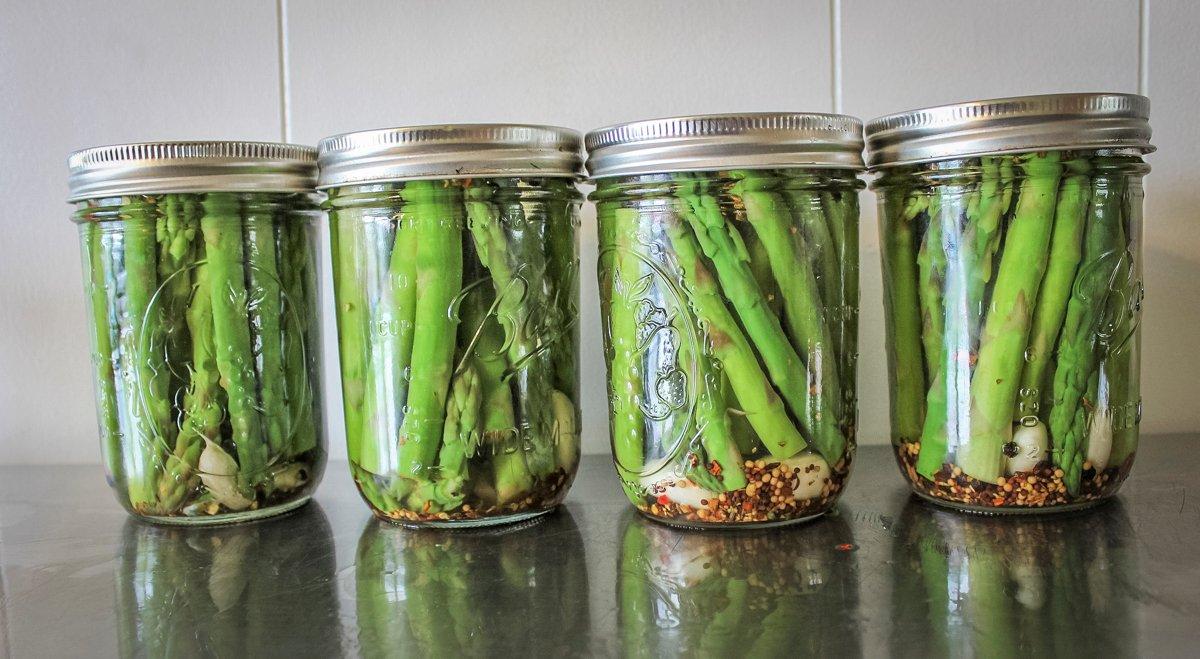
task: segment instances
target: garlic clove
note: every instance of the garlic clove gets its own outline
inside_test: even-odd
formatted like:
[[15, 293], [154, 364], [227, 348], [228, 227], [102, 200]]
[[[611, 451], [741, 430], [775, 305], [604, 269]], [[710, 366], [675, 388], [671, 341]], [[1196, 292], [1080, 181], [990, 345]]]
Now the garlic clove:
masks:
[[660, 473], [642, 478], [642, 485], [644, 489], [656, 498], [664, 495], [672, 502], [694, 508], [701, 508], [707, 505], [702, 501], [710, 501], [718, 498], [719, 494], [699, 486], [685, 478], [665, 477]]
[[1005, 469], [1006, 475], [1011, 476], [1015, 474], [1032, 471], [1039, 463], [1047, 459], [1049, 450], [1049, 442], [1046, 426], [1038, 420], [1034, 425], [1017, 424], [1014, 428], [1012, 440], [1004, 449], [1004, 453], [1006, 461]]
[[1096, 409], [1092, 417], [1088, 434], [1086, 460], [1091, 463], [1097, 472], [1103, 471], [1108, 465], [1112, 447], [1112, 439], [1113, 431], [1111, 410], [1107, 407]]
[[799, 481], [793, 492], [793, 500], [803, 500], [819, 498], [830, 479], [831, 471], [829, 465], [820, 455], [813, 453], [805, 453], [783, 460], [782, 463], [794, 477]]
[[237, 478], [238, 466], [235, 460], [217, 444], [204, 437], [206, 445], [200, 456], [198, 463], [200, 479], [216, 501], [232, 511], [240, 511], [250, 507], [253, 501], [243, 496], [237, 489]]
[[302, 463], [292, 463], [277, 470], [272, 474], [272, 478], [275, 488], [284, 492], [290, 492], [300, 488], [308, 482], [309, 476], [308, 466]]
[[559, 467], [569, 472], [574, 467], [579, 454], [579, 443], [578, 425], [576, 417], [575, 405], [568, 396], [557, 390], [553, 390], [551, 398], [556, 422], [555, 448]]

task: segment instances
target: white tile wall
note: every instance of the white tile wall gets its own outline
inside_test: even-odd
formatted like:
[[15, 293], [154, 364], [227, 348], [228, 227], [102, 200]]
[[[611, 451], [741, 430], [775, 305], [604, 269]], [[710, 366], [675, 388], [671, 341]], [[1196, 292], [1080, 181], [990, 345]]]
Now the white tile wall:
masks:
[[5, 3], [0, 15], [0, 258], [0, 463], [77, 462], [99, 460], [92, 384], [86, 376], [91, 366], [83, 303], [78, 242], [66, 202], [66, 157], [70, 150], [101, 144], [146, 140], [232, 137], [276, 139], [279, 133], [279, 94], [275, 5], [271, 0], [190, 2], [126, 1], [107, 3], [40, 1]]
[[[1200, 147], [1200, 132], [1192, 118], [1200, 98], [1200, 56], [1191, 40], [1200, 18], [1200, 4], [1179, 0], [1012, 0], [992, 2], [853, 0], [660, 2], [559, 0], [330, 3], [311, 0], [188, 3], [121, 0], [103, 6], [64, 2], [10, 3], [0, 24], [0, 194], [8, 207], [0, 216], [0, 463], [95, 461], [94, 416], [76, 242], [65, 203], [65, 155], [74, 148], [109, 142], [188, 137], [278, 139], [283, 133], [308, 144], [334, 132], [377, 126], [460, 121], [527, 121], [588, 128], [624, 120], [670, 114], [767, 109], [841, 110], [864, 118], [921, 105], [973, 98], [1064, 90], [1150, 91], [1158, 152], [1148, 186], [1144, 390], [1147, 432], [1193, 431], [1200, 428], [1200, 409], [1189, 394], [1200, 368], [1197, 329], [1200, 325], [1200, 237], [1194, 225], [1200, 200], [1189, 166]], [[886, 442], [887, 414], [874, 199], [864, 198], [861, 427], [864, 443]], [[583, 229], [583, 304], [585, 449], [604, 453], [607, 442], [594, 267], [594, 217], [587, 212]], [[330, 436], [335, 458], [344, 455], [331, 324], [326, 346]], [[286, 45], [286, 85], [281, 83], [280, 37]], [[1140, 17], [1144, 4], [1149, 18], [1143, 39]]]

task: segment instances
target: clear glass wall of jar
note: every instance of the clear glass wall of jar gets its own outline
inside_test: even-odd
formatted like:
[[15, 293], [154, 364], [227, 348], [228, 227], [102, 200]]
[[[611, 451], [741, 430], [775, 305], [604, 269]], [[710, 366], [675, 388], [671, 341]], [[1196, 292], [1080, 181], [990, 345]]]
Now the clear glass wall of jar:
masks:
[[598, 130], [587, 137], [600, 229], [599, 282], [609, 383], [614, 460], [626, 493], [637, 509], [656, 519], [687, 526], [772, 525], [812, 518], [833, 506], [849, 472], [855, 447], [858, 284], [858, 204], [861, 128], [856, 119], [832, 115], [763, 114], [657, 120]]
[[89, 149], [71, 155], [71, 193], [81, 240], [103, 457], [118, 499], [133, 514], [159, 522], [200, 524], [229, 523], [282, 513], [306, 502], [321, 477], [325, 462], [319, 373], [317, 219], [315, 150], [291, 145], [233, 142], [196, 142], [127, 145]]
[[1141, 253], [1143, 176], [1149, 169], [1140, 156], [1149, 150], [1148, 101], [1136, 96], [1075, 94], [968, 103], [878, 119], [867, 127], [879, 198], [894, 444], [901, 469], [919, 495], [960, 508], [984, 513], [1078, 508], [1112, 496], [1129, 473], [1137, 445], [1141, 406], [1139, 387], [1140, 314], [1143, 295]]
[[484, 125], [393, 129], [333, 137], [321, 142], [322, 187], [328, 191], [347, 442], [353, 477], [364, 499], [379, 517], [409, 525], [481, 525], [515, 521], [549, 511], [562, 500], [574, 476], [579, 459], [578, 278], [579, 137], [567, 130], [532, 126]]

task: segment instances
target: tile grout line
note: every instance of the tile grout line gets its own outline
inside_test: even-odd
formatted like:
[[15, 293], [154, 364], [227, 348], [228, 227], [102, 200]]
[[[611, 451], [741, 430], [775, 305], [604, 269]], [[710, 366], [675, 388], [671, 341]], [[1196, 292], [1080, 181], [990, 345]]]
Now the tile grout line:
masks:
[[842, 114], [843, 101], [842, 96], [842, 31], [841, 0], [829, 0], [830, 16], [830, 33], [831, 91], [832, 113]]
[[277, 53], [278, 65], [280, 140], [287, 143], [291, 143], [291, 122], [289, 58], [288, 54], [289, 48], [287, 18], [287, 0], [276, 0]]
[[1148, 95], [1149, 73], [1150, 36], [1149, 29], [1150, 0], [1139, 0], [1138, 43], [1138, 93], [1144, 96]]

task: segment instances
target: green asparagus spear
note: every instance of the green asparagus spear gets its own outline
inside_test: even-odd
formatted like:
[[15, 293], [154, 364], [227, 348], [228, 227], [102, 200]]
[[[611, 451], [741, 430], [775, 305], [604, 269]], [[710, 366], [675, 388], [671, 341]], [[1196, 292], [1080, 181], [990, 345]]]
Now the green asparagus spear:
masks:
[[1087, 428], [1081, 398], [1093, 373], [1097, 359], [1096, 332], [1113, 279], [1121, 260], [1125, 257], [1121, 212], [1126, 174], [1117, 172], [1097, 171], [1092, 178], [1091, 197], [1086, 224], [1082, 259], [1071, 288], [1071, 294], [1058, 343], [1056, 369], [1054, 373], [1049, 427], [1052, 444], [1052, 456], [1056, 465], [1065, 471], [1064, 482], [1071, 494], [1076, 494], [1080, 486]]
[[107, 257], [111, 249], [112, 238], [106, 236], [106, 228], [98, 222], [87, 222], [80, 225], [83, 249], [83, 265], [89, 276], [85, 284], [86, 295], [89, 303], [90, 327], [92, 335], [92, 356], [97, 386], [96, 394], [99, 423], [102, 436], [102, 455], [109, 475], [116, 484], [124, 481], [122, 455], [119, 401], [116, 390], [116, 373], [114, 367], [114, 347], [120, 339], [110, 306], [108, 293], [113, 264]]
[[922, 294], [937, 298], [930, 305], [931, 311], [941, 314], [941, 318], [932, 324], [937, 329], [926, 328], [926, 347], [936, 351], [936, 361], [931, 363], [930, 386], [926, 402], [926, 413], [916, 471], [930, 480], [946, 461], [948, 445], [957, 446], [964, 442], [971, 424], [959, 414], [970, 405], [970, 344], [967, 293], [969, 274], [963, 247], [967, 240], [960, 229], [960, 219], [964, 213], [970, 219], [973, 208], [969, 200], [964, 209], [963, 202], [968, 197], [956, 190], [943, 197], [930, 196], [929, 232], [939, 235], [935, 249], [940, 254], [927, 257], [927, 262], [936, 262], [941, 271], [934, 283], [922, 282]]
[[191, 378], [184, 396], [184, 414], [176, 450], [168, 459], [160, 490], [160, 507], [166, 511], [173, 511], [181, 504], [192, 485], [188, 482], [194, 477], [200, 454], [205, 445], [205, 439], [215, 442], [220, 442], [220, 427], [224, 417], [224, 404], [213, 336], [214, 332], [211, 270], [203, 255], [204, 246], [202, 242], [199, 247], [201, 251], [194, 273], [194, 292], [186, 313], [186, 320], [191, 339], [192, 354], [189, 369]]
[[1089, 164], [1086, 159], [1077, 159], [1066, 163], [1067, 173], [1060, 188], [1051, 242], [1049, 262], [1034, 313], [1028, 352], [1020, 387], [1021, 400], [1013, 414], [1015, 420], [1038, 415], [1041, 400], [1049, 398], [1044, 390], [1045, 372], [1049, 364], [1055, 342], [1061, 329], [1071, 292], [1071, 286], [1082, 255], [1082, 243], [1090, 193], [1088, 174]]
[[799, 226], [800, 234], [807, 249], [811, 270], [814, 274], [823, 304], [823, 317], [838, 316], [842, 305], [837, 246], [822, 208], [821, 193], [811, 187], [816, 181], [802, 183], [798, 182], [787, 185], [782, 191], [789, 201]]
[[438, 464], [430, 472], [427, 477], [416, 482], [405, 499], [405, 508], [429, 514], [453, 510], [461, 506], [466, 494], [465, 488], [469, 477], [467, 460], [472, 456], [478, 441], [481, 390], [478, 375], [473, 366], [468, 365], [454, 379], [451, 385], [445, 413], [442, 441], [438, 454]]
[[277, 250], [276, 217], [273, 211], [273, 202], [261, 195], [248, 195], [243, 198], [242, 210], [244, 241], [249, 296], [247, 308], [256, 358], [254, 364], [260, 392], [262, 422], [271, 456], [280, 456], [286, 452], [287, 422], [284, 398], [287, 378], [283, 355], [283, 336], [281, 327], [283, 303]]
[[313, 252], [308, 235], [308, 221], [281, 213], [281, 243], [287, 247], [283, 251], [283, 282], [284, 301], [282, 312], [283, 346], [286, 375], [285, 400], [287, 411], [287, 434], [290, 444], [289, 456], [298, 456], [316, 448], [319, 408], [314, 403], [314, 389], [310, 380], [312, 352], [319, 339], [313, 321], [316, 315], [310, 306], [318, 299], [312, 275], [316, 267], [312, 262]]
[[[381, 474], [389, 473], [397, 463], [399, 447], [395, 439], [397, 430], [401, 423], [408, 387], [408, 370], [412, 364], [418, 277], [416, 266], [418, 226], [407, 211], [393, 222], [376, 221], [364, 228], [366, 235], [375, 236], [370, 242], [370, 251], [388, 264], [378, 263], [376, 268], [368, 267], [368, 272], [377, 271], [379, 297], [368, 311], [371, 333], [363, 412], [363, 435], [360, 448], [360, 466], [370, 471]], [[394, 231], [384, 230], [394, 225]], [[384, 243], [392, 243], [389, 250]]]
[[[544, 264], [539, 265], [530, 248], [538, 245], [526, 234], [511, 243], [506, 233], [506, 222], [522, 234], [535, 231], [536, 222], [528, 219], [519, 200], [500, 202], [487, 186], [472, 186], [466, 192], [466, 210], [476, 251], [490, 275], [497, 300], [497, 318], [505, 330], [508, 359], [517, 390], [521, 393], [516, 403], [522, 421], [532, 435], [526, 442], [528, 468], [535, 477], [546, 477], [556, 469], [551, 437], [553, 426], [553, 410], [551, 406], [552, 374], [541, 362], [546, 358], [534, 315], [545, 311], [549, 304], [543, 285]], [[524, 247], [518, 255], [511, 254], [509, 249], [518, 244]], [[501, 212], [500, 203], [504, 204], [505, 210]]]
[[[1140, 266], [1132, 251], [1136, 228], [1132, 220], [1131, 198], [1138, 190], [1127, 185], [1124, 194], [1114, 251], [1120, 252], [1120, 256], [1110, 287], [1098, 332], [1102, 355], [1096, 380], [1104, 382], [1104, 397], [1087, 396], [1094, 406], [1089, 424], [1087, 454], [1103, 460], [1103, 450], [1092, 451], [1091, 439], [1099, 433], [1112, 433], [1105, 467], [1097, 463], [1094, 468], [1121, 467], [1135, 448], [1140, 410], [1140, 396], [1138, 378], [1138, 359], [1140, 346], [1139, 319], [1142, 292]], [[1107, 428], [1097, 428], [1097, 424], [1107, 424]]]
[[[369, 310], [363, 261], [360, 257], [364, 246], [360, 243], [366, 239], [359, 236], [364, 230], [363, 214], [358, 209], [334, 207], [331, 216], [331, 244], [333, 259], [336, 304], [339, 311], [337, 315], [339, 347], [348, 457], [353, 464], [363, 468], [365, 442], [362, 412], [365, 398], [369, 345]], [[369, 469], [379, 469], [381, 465], [371, 464]]]
[[[691, 307], [706, 330], [708, 344], [706, 348], [721, 362], [746, 416], [770, 453], [781, 459], [793, 456], [808, 445], [787, 414], [782, 401], [771, 386], [758, 363], [757, 357], [725, 303], [716, 282], [704, 263], [696, 237], [679, 219], [673, 217], [664, 220], [670, 240], [684, 275], [684, 286]], [[681, 204], [679, 216], [685, 215]]]
[[554, 197], [546, 201], [546, 218], [544, 258], [546, 262], [546, 284], [554, 288], [551, 299], [555, 313], [556, 326], [551, 337], [551, 351], [555, 374], [554, 386], [573, 400], [578, 400], [579, 376], [576, 363], [576, 347], [578, 343], [579, 253], [577, 235], [579, 221], [577, 213], [573, 212], [579, 202], [572, 182], [567, 179], [546, 179], [545, 185], [554, 192]]
[[[515, 402], [521, 426], [530, 430], [525, 442], [526, 460], [532, 475], [545, 478], [558, 469], [555, 447], [555, 419], [553, 401], [555, 366], [551, 358], [561, 330], [554, 318], [553, 291], [547, 276], [547, 265], [541, 245], [547, 239], [546, 228], [550, 222], [545, 213], [545, 205], [526, 202], [522, 190], [526, 184], [516, 179], [497, 179], [493, 203], [499, 208], [501, 221], [491, 225], [493, 240], [487, 248], [486, 264], [489, 268], [499, 260], [506, 259], [514, 277], [506, 296], [496, 288], [500, 301], [498, 316], [514, 340], [510, 342], [509, 360], [519, 395]], [[477, 251], [482, 253], [476, 240]]]
[[1003, 459], [1002, 447], [1012, 438], [1012, 412], [1020, 382], [1020, 372], [1029, 335], [1032, 316], [1042, 278], [1046, 267], [1061, 169], [1059, 153], [1031, 154], [1022, 164], [1025, 174], [1013, 219], [1010, 223], [985, 326], [982, 334], [978, 359], [972, 383], [972, 426], [969, 440], [958, 447], [957, 458], [959, 466], [970, 476], [986, 482], [994, 481], [1002, 473]]
[[913, 225], [925, 202], [921, 193], [910, 194], [903, 188], [890, 185], [881, 188], [887, 213], [880, 216], [880, 232], [885, 242], [882, 252], [886, 332], [893, 338], [888, 347], [889, 375], [891, 382], [891, 415], [894, 439], [901, 442], [915, 442], [921, 435], [926, 393], [922, 352], [916, 257], [917, 252]]
[[807, 373], [809, 394], [804, 417], [810, 425], [819, 415], [827, 415], [836, 421], [840, 416], [842, 398], [837, 355], [831, 333], [828, 311], [820, 314], [821, 299], [815, 276], [809, 266], [807, 254], [808, 248], [801, 233], [795, 230], [788, 209], [778, 194], [764, 190], [756, 190], [753, 179], [744, 178], [732, 193], [741, 195], [748, 220], [760, 238], [770, 270], [782, 296], [787, 331], [793, 345], [803, 353]]
[[[673, 320], [678, 324], [679, 342], [678, 362], [697, 391], [694, 417], [696, 425], [693, 440], [686, 444], [689, 449], [703, 454], [707, 458], [695, 468], [704, 472], [701, 479], [721, 485], [713, 491], [731, 491], [741, 489], [748, 484], [742, 468], [743, 458], [733, 437], [721, 374], [705, 351], [697, 349], [699, 333], [691, 324], [690, 317], [681, 314]], [[712, 463], [716, 463], [719, 473], [713, 474]], [[697, 444], [703, 451], [696, 451]]]
[[183, 387], [186, 374], [179, 366], [187, 362], [189, 347], [184, 318], [191, 290], [191, 271], [198, 229], [198, 216], [186, 212], [184, 195], [166, 194], [160, 200], [158, 206], [161, 212], [157, 220], [157, 238], [159, 242], [158, 269], [160, 289], [156, 294], [155, 304], [161, 309], [161, 322], [168, 368], [170, 372], [168, 390], [172, 395]]
[[263, 478], [268, 456], [261, 418], [259, 414], [252, 342], [248, 321], [248, 297], [244, 259], [242, 223], [239, 214], [240, 204], [236, 195], [231, 193], [208, 193], [203, 201], [204, 215], [201, 223], [211, 284], [212, 313], [214, 326], [213, 336], [221, 385], [226, 391], [232, 439], [238, 458], [238, 484], [240, 489], [250, 490]]
[[955, 230], [958, 217], [959, 205], [954, 203], [954, 193], [941, 194], [941, 189], [938, 194], [931, 194], [928, 198], [928, 219], [925, 232], [917, 256], [919, 283], [918, 289], [922, 322], [922, 340], [926, 379], [931, 382], [942, 361], [945, 315], [942, 297], [942, 289], [945, 279], [946, 262], [945, 239], [946, 229]]
[[505, 358], [503, 331], [492, 314], [495, 299], [485, 287], [476, 286], [466, 297], [461, 308], [460, 343], [474, 365], [480, 379], [482, 450], [484, 455], [490, 457], [492, 474], [498, 504], [505, 504], [519, 498], [532, 488], [533, 483], [523, 452], [513, 445], [517, 424], [512, 399], [511, 384], [507, 377], [507, 362]]
[[840, 371], [841, 391], [844, 398], [842, 407], [851, 407], [855, 404], [852, 393], [856, 391], [856, 374], [858, 330], [859, 284], [859, 202], [857, 189], [847, 186], [822, 193], [822, 204], [837, 251], [838, 267], [838, 279], [841, 285], [840, 298], [841, 307], [837, 313], [827, 318]]
[[410, 217], [417, 238], [416, 268], [418, 272], [410, 385], [406, 405], [406, 414], [399, 432], [399, 450], [398, 473], [407, 478], [426, 479], [436, 457], [443, 431], [445, 406], [452, 373], [457, 321], [451, 312], [454, 299], [462, 289], [462, 206], [458, 187], [432, 181], [411, 181], [404, 187], [405, 214]]
[[350, 466], [355, 483], [361, 495], [375, 510], [387, 513], [399, 510], [401, 506], [391, 492], [379, 482], [380, 477], [360, 467], [355, 463], [351, 461]]
[[[601, 281], [612, 287], [605, 296], [609, 348], [612, 354], [608, 360], [613, 450], [616, 464], [628, 496], [636, 503], [641, 499], [636, 485], [644, 464], [643, 372], [637, 320], [638, 306], [637, 292], [643, 281], [641, 260], [630, 240], [640, 222], [639, 212], [633, 208], [615, 208], [603, 226], [610, 239], [601, 244], [614, 246], [601, 255]], [[612, 268], [606, 277], [605, 268]]]
[[[756, 229], [742, 236], [749, 258], [748, 262], [756, 283], [773, 315], [784, 317], [783, 294], [772, 273], [767, 247], [762, 236]], [[789, 338], [795, 339], [788, 327], [789, 333]], [[803, 345], [795, 344], [798, 349]]]
[[123, 205], [121, 209], [123, 224], [122, 241], [125, 271], [125, 308], [121, 318], [121, 381], [135, 384], [136, 391], [126, 391], [124, 398], [128, 423], [122, 425], [127, 428], [125, 473], [130, 507], [140, 513], [152, 513], [156, 507], [156, 486], [163, 455], [174, 442], [168, 367], [165, 360], [160, 310], [151, 307], [158, 286], [156, 228], [157, 209], [151, 201], [140, 199]]
[[479, 431], [481, 395], [480, 378], [473, 365], [468, 364], [455, 379], [447, 405], [442, 443], [438, 456], [437, 497], [444, 510], [461, 506], [467, 479], [467, 460], [472, 457], [479, 442]]
[[[916, 471], [930, 480], [946, 461], [949, 446], [957, 447], [969, 440], [970, 420], [963, 415], [970, 407], [971, 360], [977, 348], [980, 322], [982, 318], [981, 298], [985, 284], [991, 276], [991, 253], [998, 242], [998, 230], [1005, 207], [1004, 190], [1011, 183], [1002, 179], [999, 158], [982, 157], [979, 187], [968, 196], [956, 189], [942, 196], [938, 204], [929, 207], [941, 209], [938, 230], [942, 236], [945, 269], [942, 301], [944, 320], [936, 348], [940, 354], [930, 381], [920, 449]], [[965, 213], [966, 225], [959, 230], [959, 216]], [[932, 340], [934, 335], [927, 333], [926, 340]]]
[[969, 207], [970, 219], [964, 244], [964, 270], [967, 277], [967, 295], [966, 308], [969, 314], [967, 325], [972, 337], [971, 350], [977, 350], [984, 312], [983, 301], [987, 284], [992, 279], [994, 256], [999, 247], [1002, 234], [1000, 230], [1002, 221], [1009, 209], [1015, 185], [1013, 158], [1005, 156], [981, 157], [981, 178], [976, 203]]
[[[699, 190], [694, 181], [690, 187], [685, 179], [679, 186], [684, 203], [679, 206], [683, 216], [691, 226], [705, 255], [712, 261], [719, 284], [737, 312], [748, 335], [755, 345], [771, 379], [791, 411], [798, 416], [809, 433], [814, 446], [832, 466], [841, 459], [845, 447], [845, 438], [838, 427], [837, 420], [826, 406], [819, 406], [815, 414], [809, 406], [810, 392], [801, 361], [785, 335], [777, 317], [771, 314], [747, 264], [748, 256], [723, 217], [715, 199]], [[778, 437], [766, 441], [778, 442]], [[777, 443], [776, 450], [785, 445]], [[790, 457], [793, 453], [776, 457]]]
[[1138, 427], [1141, 406], [1139, 381], [1140, 331], [1134, 327], [1134, 334], [1123, 344], [1108, 352], [1103, 362], [1104, 374], [1109, 383], [1110, 399], [1116, 405], [1112, 417], [1113, 429], [1112, 446], [1109, 458], [1109, 466], [1121, 467], [1136, 450]]

